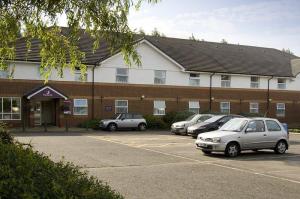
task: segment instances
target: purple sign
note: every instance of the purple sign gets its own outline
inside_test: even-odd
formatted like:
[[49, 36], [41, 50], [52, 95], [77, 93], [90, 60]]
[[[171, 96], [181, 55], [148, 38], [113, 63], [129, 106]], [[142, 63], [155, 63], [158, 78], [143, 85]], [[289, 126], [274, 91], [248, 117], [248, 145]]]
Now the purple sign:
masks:
[[65, 98], [65, 96], [64, 96], [58, 92], [53, 89], [49, 87], [46, 87], [36, 92], [29, 97], [32, 98], [30, 97], [38, 98]]

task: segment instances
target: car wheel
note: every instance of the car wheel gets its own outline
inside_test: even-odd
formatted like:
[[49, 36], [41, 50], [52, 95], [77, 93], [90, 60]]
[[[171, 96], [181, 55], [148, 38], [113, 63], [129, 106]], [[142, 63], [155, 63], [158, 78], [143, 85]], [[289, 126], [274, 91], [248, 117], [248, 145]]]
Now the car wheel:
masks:
[[138, 125], [138, 129], [141, 131], [145, 131], [146, 129], [146, 125], [142, 123]]
[[225, 153], [226, 156], [231, 157], [235, 157], [239, 154], [240, 150], [239, 146], [238, 144], [233, 142], [234, 143], [229, 143], [226, 148]]
[[208, 155], [212, 153], [211, 151], [203, 150], [201, 151], [206, 155]]
[[285, 141], [282, 140], [278, 142], [276, 146], [274, 151], [276, 152], [274, 153], [280, 154], [284, 154], [285, 153], [287, 149], [287, 145]]
[[112, 132], [117, 130], [117, 128], [116, 124], [112, 123], [110, 125], [109, 123], [108, 130]]

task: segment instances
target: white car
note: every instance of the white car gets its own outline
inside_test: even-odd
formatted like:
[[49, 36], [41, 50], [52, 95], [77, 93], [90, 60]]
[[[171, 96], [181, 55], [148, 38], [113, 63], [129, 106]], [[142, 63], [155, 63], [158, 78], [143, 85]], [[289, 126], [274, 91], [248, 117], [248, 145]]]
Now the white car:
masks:
[[187, 135], [187, 129], [188, 127], [200, 122], [202, 122], [212, 117], [214, 115], [206, 114], [194, 114], [189, 117], [184, 121], [177, 122], [172, 124], [171, 127], [171, 132], [177, 134]]
[[246, 150], [251, 150], [256, 151], [260, 149], [273, 149], [276, 153], [281, 154], [285, 153], [289, 146], [289, 137], [288, 133], [283, 126], [278, 120], [269, 118], [234, 118], [222, 126], [219, 130], [201, 134], [199, 134], [195, 143], [197, 149], [201, 149], [205, 154], [209, 154], [212, 152], [223, 152], [230, 157], [234, 157], [238, 155], [241, 151]]

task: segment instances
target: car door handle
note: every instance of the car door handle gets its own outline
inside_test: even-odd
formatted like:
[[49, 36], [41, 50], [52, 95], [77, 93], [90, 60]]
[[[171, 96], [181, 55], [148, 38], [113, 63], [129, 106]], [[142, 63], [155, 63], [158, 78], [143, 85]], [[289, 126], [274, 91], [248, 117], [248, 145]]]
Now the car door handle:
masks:
[[267, 136], [265, 133], [263, 136]]

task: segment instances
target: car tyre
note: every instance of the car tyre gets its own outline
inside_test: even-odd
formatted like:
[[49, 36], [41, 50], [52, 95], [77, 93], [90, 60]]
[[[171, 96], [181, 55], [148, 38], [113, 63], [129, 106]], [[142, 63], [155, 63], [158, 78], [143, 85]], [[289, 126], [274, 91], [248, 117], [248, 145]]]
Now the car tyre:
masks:
[[240, 152], [240, 148], [238, 144], [234, 142], [230, 143], [229, 143], [226, 148], [225, 150], [225, 154], [227, 157], [231, 157], [232, 158], [238, 156], [238, 155]]
[[211, 151], [203, 150], [201, 151], [206, 155], [210, 155], [212, 152]]
[[108, 130], [112, 132], [117, 130], [117, 125], [113, 123], [112, 123], [108, 125]]
[[145, 131], [146, 129], [146, 124], [142, 123], [138, 125], [139, 132], [140, 131]]
[[281, 140], [276, 144], [275, 150], [274, 148], [275, 153], [280, 154], [284, 154], [285, 153], [287, 149], [287, 145], [285, 141]]

